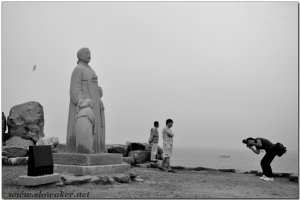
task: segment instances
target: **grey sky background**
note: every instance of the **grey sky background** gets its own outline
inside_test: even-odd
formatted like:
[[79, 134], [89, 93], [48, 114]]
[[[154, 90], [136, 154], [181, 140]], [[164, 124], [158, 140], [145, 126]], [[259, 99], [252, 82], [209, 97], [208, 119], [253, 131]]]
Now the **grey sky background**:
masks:
[[[154, 120], [160, 121], [160, 134], [167, 118], [174, 119], [174, 146], [234, 148], [245, 148], [241, 141], [247, 137], [263, 137], [275, 142], [280, 141], [289, 149], [297, 149], [298, 145], [298, 2], [2, 2], [2, 30], [1, 107], [7, 116], [12, 106], [30, 101], [38, 101], [44, 108], [46, 137], [57, 137], [65, 144], [69, 103], [69, 90], [71, 74], [76, 65], [78, 48], [89, 47], [92, 54], [91, 66], [98, 76], [99, 85], [103, 88], [106, 119], [106, 143], [124, 143], [128, 141], [147, 142]], [[33, 65], [37, 65], [37, 69], [33, 71]]]

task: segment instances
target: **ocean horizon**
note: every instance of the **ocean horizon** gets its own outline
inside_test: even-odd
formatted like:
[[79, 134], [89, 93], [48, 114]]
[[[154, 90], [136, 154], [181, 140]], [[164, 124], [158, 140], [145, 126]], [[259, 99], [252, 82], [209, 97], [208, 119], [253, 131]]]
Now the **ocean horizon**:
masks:
[[[171, 160], [171, 166], [197, 167], [203, 167], [219, 169], [233, 169], [245, 171], [253, 170], [257, 170], [262, 171], [260, 164], [261, 160], [265, 154], [264, 151], [257, 155], [248, 148], [240, 149], [228, 149], [216, 148], [194, 147], [178, 147], [174, 146], [173, 150], [173, 154]], [[298, 164], [298, 150], [287, 150], [286, 154], [280, 157], [276, 156], [272, 162], [271, 165], [273, 172], [292, 173], [298, 173], [299, 169]]]

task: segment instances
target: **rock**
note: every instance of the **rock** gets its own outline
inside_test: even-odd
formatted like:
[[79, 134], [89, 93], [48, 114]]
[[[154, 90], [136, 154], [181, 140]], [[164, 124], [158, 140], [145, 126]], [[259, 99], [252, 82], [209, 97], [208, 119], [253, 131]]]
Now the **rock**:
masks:
[[6, 117], [3, 111], [2, 113], [2, 135], [5, 134], [6, 130], [6, 124], [7, 126], [6, 121]]
[[258, 172], [258, 170], [253, 170], [249, 171], [249, 174], [257, 174]]
[[219, 171], [217, 169], [209, 168], [201, 167], [197, 167], [192, 170], [199, 171]]
[[143, 143], [144, 147], [145, 145], [145, 150], [147, 151], [151, 151], [152, 147], [151, 145], [147, 143]]
[[132, 172], [128, 172], [127, 174], [128, 174], [131, 180], [135, 179], [138, 175], [136, 173]]
[[133, 142], [135, 143], [127, 142], [126, 143], [128, 146], [129, 151], [144, 150], [145, 150], [145, 145], [141, 143]]
[[6, 156], [3, 156], [2, 154], [2, 165], [9, 165], [8, 159], [10, 159]]
[[258, 176], [262, 176], [263, 174], [263, 172], [259, 172], [257, 171], [255, 175]]
[[163, 159], [163, 152], [164, 152], [162, 148], [159, 146], [158, 147], [158, 152], [156, 156], [156, 159], [161, 160]]
[[7, 119], [8, 131], [11, 136], [19, 136], [25, 139], [29, 139], [35, 141], [37, 141], [39, 137], [44, 137], [44, 116], [43, 107], [37, 102], [31, 101], [33, 102], [22, 103], [24, 104], [17, 105], [11, 108], [9, 115]]
[[133, 165], [134, 163], [134, 158], [132, 157], [123, 157], [123, 162], [128, 163], [128, 164]]
[[117, 144], [108, 144], [110, 145], [106, 145], [107, 152], [110, 153], [119, 153], [123, 155], [125, 157], [127, 157], [129, 153], [129, 150], [127, 145]]
[[45, 145], [51, 145], [52, 148], [55, 148], [59, 143], [59, 139], [56, 137], [47, 138], [45, 137], [40, 137], [38, 141], [36, 143], [37, 147], [39, 144], [40, 146]]
[[180, 170], [184, 170], [186, 168], [182, 166], [173, 166], [170, 168]]
[[298, 174], [290, 174], [289, 177], [290, 182], [291, 181], [298, 182]]
[[21, 157], [9, 158], [5, 156], [2, 156], [2, 164], [5, 165], [27, 165], [28, 163], [28, 157]]
[[9, 140], [8, 139], [5, 143], [7, 147], [16, 147], [25, 148], [29, 148], [29, 146], [33, 146], [35, 144], [30, 140], [22, 139], [21, 137], [15, 136], [13, 138], [12, 136]]
[[235, 169], [218, 169], [218, 171], [223, 172], [228, 172], [235, 173]]
[[[151, 145], [147, 143], [130, 142], [126, 142], [126, 146], [128, 146], [128, 150], [129, 152], [132, 151], [143, 150], [151, 152]], [[162, 160], [163, 158], [163, 150], [159, 145], [158, 147], [158, 152], [156, 156], [156, 159]]]
[[92, 180], [90, 181], [96, 184], [100, 184], [107, 185], [107, 184], [111, 185], [115, 183], [115, 182], [114, 178], [108, 175], [103, 175], [105, 176], [98, 176], [97, 179]]
[[151, 163], [145, 163], [141, 164], [137, 164], [136, 166], [142, 168], [151, 168]]
[[273, 173], [273, 177], [289, 177], [291, 173]]
[[130, 176], [127, 174], [118, 174], [113, 177], [116, 182], [121, 183], [130, 183], [131, 181]]
[[75, 185], [87, 183], [91, 181], [92, 177], [93, 176], [76, 176], [66, 175], [62, 175], [61, 178], [62, 182], [63, 180], [64, 185]]
[[147, 151], [139, 150], [135, 151], [130, 151], [129, 156], [133, 158], [135, 163], [137, 164], [144, 163], [148, 161], [150, 161], [151, 152]]
[[8, 160], [8, 163], [11, 165], [27, 165], [28, 163], [28, 157], [17, 157], [13, 158], [9, 158]]
[[3, 147], [2, 151], [2, 155], [3, 155], [9, 158], [20, 157], [24, 157], [28, 155], [28, 149], [21, 147], [8, 146], [10, 147], [5, 146], [7, 147]]
[[57, 183], [56, 182], [55, 186], [62, 187], [64, 186], [64, 182], [62, 181], [61, 181]]
[[134, 181], [141, 182], [145, 181], [144, 180], [140, 178], [135, 178]]

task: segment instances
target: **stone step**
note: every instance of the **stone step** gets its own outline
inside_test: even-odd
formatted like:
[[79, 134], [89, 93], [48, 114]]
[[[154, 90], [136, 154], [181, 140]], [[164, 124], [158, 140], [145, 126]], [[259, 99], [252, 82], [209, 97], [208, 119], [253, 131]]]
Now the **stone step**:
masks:
[[114, 153], [109, 153], [93, 154], [89, 154], [69, 153], [53, 153], [53, 160], [54, 164], [71, 165], [87, 166], [100, 165], [106, 165], [121, 164], [123, 159], [122, 154]]
[[109, 174], [124, 173], [131, 168], [131, 165], [130, 165], [126, 163], [120, 163], [122, 164], [104, 165], [98, 165], [86, 166], [72, 165], [54, 164], [54, 172], [57, 173], [63, 174], [82, 175], [96, 175]]
[[62, 175], [58, 174], [54, 173], [54, 174], [45, 175], [41, 176], [29, 176], [25, 175], [23, 176], [19, 176], [18, 181], [17, 179], [18, 185], [27, 186], [36, 186], [46, 184], [58, 182], [60, 182], [61, 176]]

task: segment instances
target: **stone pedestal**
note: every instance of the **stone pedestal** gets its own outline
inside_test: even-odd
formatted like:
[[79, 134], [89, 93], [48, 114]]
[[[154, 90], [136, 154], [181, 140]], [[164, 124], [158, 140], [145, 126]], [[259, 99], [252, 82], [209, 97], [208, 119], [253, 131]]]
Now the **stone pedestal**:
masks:
[[67, 153], [53, 153], [54, 168], [54, 172], [63, 174], [84, 175], [95, 175], [106, 174], [123, 173], [132, 167], [128, 164], [122, 162], [123, 159], [122, 154], [107, 153], [95, 154], [89, 154]]
[[54, 174], [45, 175], [41, 176], [26, 176], [28, 175], [23, 176], [19, 176], [18, 181], [17, 179], [18, 185], [27, 186], [36, 186], [46, 184], [58, 182], [60, 182], [61, 176], [62, 175], [58, 174], [54, 173]]

